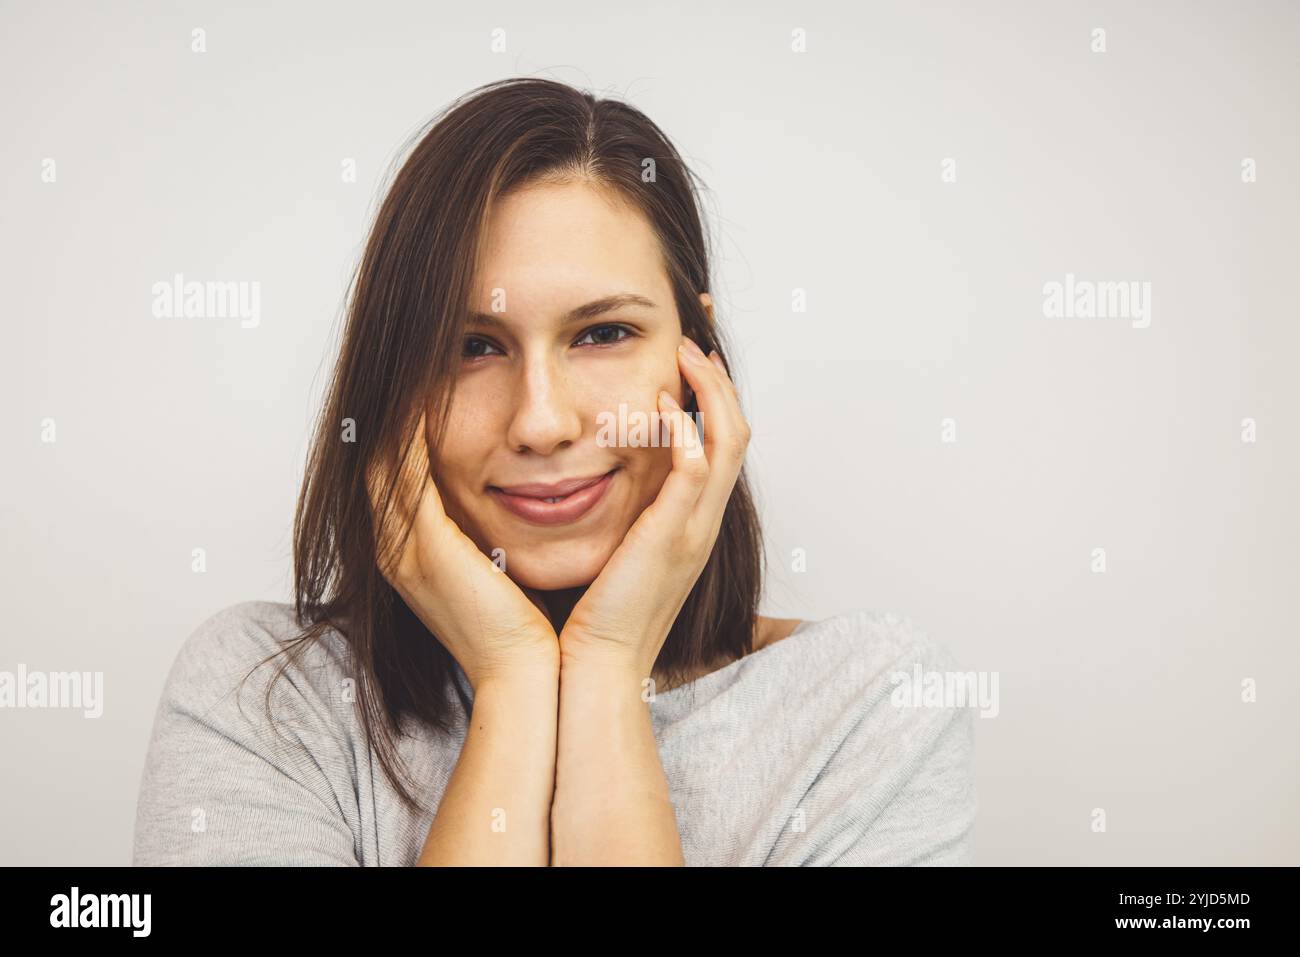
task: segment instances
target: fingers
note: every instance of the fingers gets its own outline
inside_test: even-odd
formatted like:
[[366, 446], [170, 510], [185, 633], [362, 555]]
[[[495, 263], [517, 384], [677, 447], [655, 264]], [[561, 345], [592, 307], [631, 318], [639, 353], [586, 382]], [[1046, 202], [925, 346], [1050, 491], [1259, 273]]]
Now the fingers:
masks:
[[647, 511], [654, 515], [654, 524], [666, 534], [687, 529], [715, 537], [741, 467], [751, 432], [739, 405], [738, 393], [719, 357], [706, 358], [688, 346], [685, 339], [678, 353], [681, 371], [697, 397], [701, 417], [707, 420], [703, 442], [694, 419], [683, 410], [666, 391], [659, 392], [658, 405], [661, 417], [667, 424], [672, 455], [672, 469], [655, 501]]
[[[704, 425], [704, 457], [707, 461], [708, 478], [698, 497], [698, 510], [719, 525], [742, 465], [751, 435], [751, 430], [740, 407], [738, 392], [716, 352], [706, 359], [698, 348], [690, 348], [691, 340], [686, 339], [679, 349], [679, 365], [696, 395]], [[674, 469], [676, 465], [676, 448], [674, 448]]]
[[709, 359], [719, 371], [725, 384], [729, 387], [733, 395], [736, 399], [738, 408], [739, 398], [738, 391], [734, 383], [730, 378], [729, 374], [721, 357], [715, 349], [707, 355]]
[[668, 424], [672, 463], [672, 468], [652, 507], [668, 528], [679, 529], [684, 526], [696, 507], [709, 478], [710, 467], [700, 435], [694, 421], [666, 391], [660, 391], [658, 398], [660, 417]]
[[[400, 499], [403, 504], [403, 517], [409, 520], [413, 519], [424, 499], [430, 474], [430, 465], [428, 449], [424, 431], [425, 425], [425, 416], [422, 411], [418, 421], [417, 428], [402, 464], [399, 488]], [[411, 502], [412, 506], [409, 512], [405, 507], [405, 502]]]
[[392, 576], [400, 564], [399, 557], [392, 554], [395, 523], [391, 511], [383, 509], [384, 481], [384, 470], [380, 463], [374, 462], [367, 469], [366, 480], [371, 506], [372, 524], [374, 528], [376, 557], [376, 561], [382, 575], [391, 582]]
[[391, 492], [397, 501], [385, 510], [390, 467], [382, 454], [376, 455], [367, 466], [365, 479], [376, 531], [378, 556], [381, 570], [387, 578], [403, 565], [403, 559], [413, 546], [412, 537], [408, 536], [401, 555], [389, 555], [389, 551], [413, 522], [433, 528], [442, 517], [442, 503], [432, 480], [426, 433], [426, 417], [423, 411], [419, 417], [417, 428], [403, 461], [397, 467], [397, 481]]

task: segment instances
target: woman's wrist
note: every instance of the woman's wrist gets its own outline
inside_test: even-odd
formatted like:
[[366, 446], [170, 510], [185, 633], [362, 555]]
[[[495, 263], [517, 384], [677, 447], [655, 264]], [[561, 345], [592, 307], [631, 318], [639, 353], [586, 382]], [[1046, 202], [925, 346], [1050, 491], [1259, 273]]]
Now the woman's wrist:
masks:
[[487, 685], [520, 689], [538, 685], [553, 685], [558, 681], [560, 670], [560, 653], [553, 637], [550, 642], [553, 647], [549, 649], [540, 643], [537, 648], [522, 651], [504, 660], [487, 663], [477, 664], [469, 668], [463, 668], [476, 696]]
[[567, 673], [571, 674], [588, 672], [605, 673], [612, 676], [633, 678], [639, 682], [651, 676], [654, 662], [643, 660], [644, 643], [617, 642], [579, 637], [563, 636], [559, 643], [559, 666], [562, 674]]

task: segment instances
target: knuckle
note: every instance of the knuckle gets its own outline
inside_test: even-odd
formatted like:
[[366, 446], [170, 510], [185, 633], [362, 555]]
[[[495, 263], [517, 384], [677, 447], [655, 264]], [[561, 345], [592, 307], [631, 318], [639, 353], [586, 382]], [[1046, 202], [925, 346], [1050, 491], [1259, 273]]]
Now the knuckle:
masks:
[[669, 543], [670, 554], [676, 559], [681, 559], [693, 553], [693, 537], [685, 525], [674, 532], [671, 537]]

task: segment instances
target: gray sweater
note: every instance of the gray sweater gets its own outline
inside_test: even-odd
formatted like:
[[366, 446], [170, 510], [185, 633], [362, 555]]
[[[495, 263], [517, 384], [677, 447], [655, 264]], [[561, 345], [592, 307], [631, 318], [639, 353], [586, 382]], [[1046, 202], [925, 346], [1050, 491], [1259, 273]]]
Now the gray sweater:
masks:
[[[896, 673], [953, 669], [946, 650], [896, 616], [861, 612], [805, 622], [789, 636], [690, 683], [659, 694], [648, 704], [687, 865], [944, 865], [972, 863], [971, 838], [977, 806], [972, 774], [974, 723], [971, 708], [895, 704]], [[298, 634], [288, 604], [249, 601], [226, 608], [201, 624], [181, 647], [166, 680], [155, 718], [137, 805], [134, 865], [413, 865], [434, 815], [413, 813], [401, 803], [365, 739], [352, 699], [347, 644], [333, 629], [276, 683], [272, 697], [278, 736], [267, 723], [263, 693], [283, 657], [255, 670], [236, 697], [235, 686], [254, 664], [280, 647], [276, 640]], [[464, 740], [468, 714], [453, 693], [456, 721], [451, 739], [421, 726], [400, 740], [401, 754], [432, 808], [441, 800]], [[458, 667], [453, 676], [472, 704], [472, 688]]]

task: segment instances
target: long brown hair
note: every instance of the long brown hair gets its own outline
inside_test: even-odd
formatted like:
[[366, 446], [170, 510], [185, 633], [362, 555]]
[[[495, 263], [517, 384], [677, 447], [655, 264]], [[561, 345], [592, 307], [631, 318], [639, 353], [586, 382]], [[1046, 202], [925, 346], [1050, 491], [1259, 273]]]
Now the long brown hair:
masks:
[[[710, 289], [709, 259], [693, 175], [663, 132], [636, 108], [546, 79], [510, 78], [471, 90], [429, 122], [391, 184], [379, 210], [352, 285], [342, 343], [308, 457], [294, 524], [295, 612], [306, 632], [293, 639], [278, 679], [298, 651], [332, 627], [346, 639], [356, 676], [356, 704], [366, 735], [389, 779], [409, 808], [423, 810], [396, 747], [403, 722], [410, 719], [449, 733], [453, 717], [449, 688], [466, 697], [453, 678], [454, 660], [381, 575], [376, 560], [376, 529], [365, 477], [370, 462], [386, 463], [385, 509], [398, 498], [410, 508], [419, 489], [396, 489], [398, 467], [417, 436], [419, 413], [428, 405], [434, 433], [441, 441], [463, 346], [464, 326], [492, 203], [513, 189], [534, 183], [583, 179], [616, 191], [643, 213], [656, 232], [685, 334], [726, 360], [725, 344], [698, 297]], [[655, 668], [677, 679], [721, 659], [731, 660], [749, 654], [765, 568], [757, 513], [742, 469], [730, 500], [712, 554], [666, 639]]]

